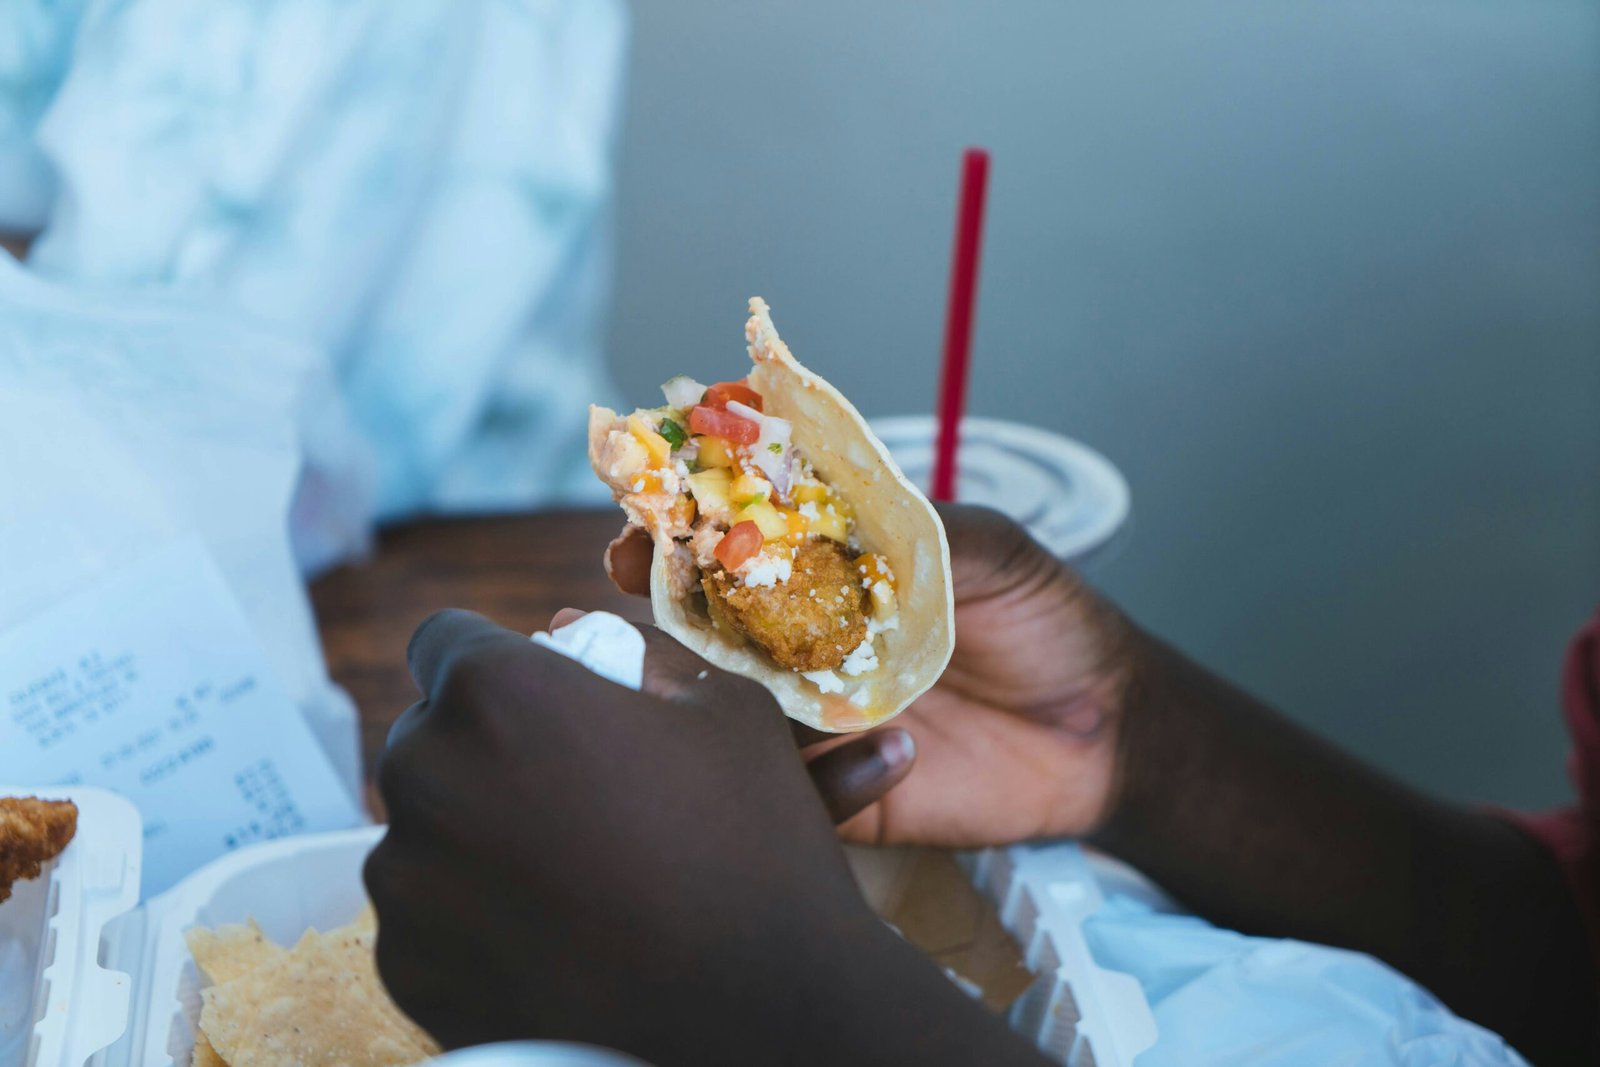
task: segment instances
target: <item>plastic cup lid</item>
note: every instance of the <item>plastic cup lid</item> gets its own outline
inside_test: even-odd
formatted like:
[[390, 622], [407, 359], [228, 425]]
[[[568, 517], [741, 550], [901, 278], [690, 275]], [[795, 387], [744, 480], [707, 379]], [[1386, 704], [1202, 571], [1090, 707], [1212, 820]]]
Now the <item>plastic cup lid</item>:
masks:
[[430, 1061], [443, 1067], [649, 1067], [644, 1062], [620, 1053], [591, 1046], [560, 1042], [516, 1042], [474, 1047], [450, 1053]]
[[[1062, 560], [1080, 560], [1111, 538], [1129, 516], [1130, 490], [1120, 471], [1103, 456], [1075, 440], [1041, 428], [1002, 420], [968, 417], [961, 424], [956, 495], [959, 502], [992, 506], [1023, 524], [1040, 543]], [[871, 426], [909, 478], [925, 491], [931, 480], [935, 421], [931, 416], [896, 416], [869, 420]]]

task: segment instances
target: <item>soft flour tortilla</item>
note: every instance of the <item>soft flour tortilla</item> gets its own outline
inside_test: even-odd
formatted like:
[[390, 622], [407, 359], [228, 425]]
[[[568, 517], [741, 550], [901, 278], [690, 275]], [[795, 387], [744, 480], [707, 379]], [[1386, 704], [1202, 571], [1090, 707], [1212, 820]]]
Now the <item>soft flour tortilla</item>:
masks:
[[938, 680], [954, 648], [954, 608], [948, 543], [940, 518], [924, 495], [907, 479], [859, 413], [840, 392], [797, 362], [776, 332], [764, 300], [752, 297], [746, 335], [754, 367], [748, 381], [763, 398], [765, 412], [791, 421], [793, 443], [819, 476], [853, 509], [856, 536], [863, 550], [885, 555], [896, 579], [899, 626], [875, 637], [879, 668], [856, 678], [839, 674], [845, 692], [826, 695], [801, 675], [776, 665], [762, 650], [730, 632], [713, 627], [699, 594], [674, 595], [671, 571], [673, 541], [657, 539], [652, 575], [652, 607], [657, 625], [716, 666], [758, 680], [773, 693], [788, 716], [822, 731], [841, 733], [868, 729], [896, 715]]

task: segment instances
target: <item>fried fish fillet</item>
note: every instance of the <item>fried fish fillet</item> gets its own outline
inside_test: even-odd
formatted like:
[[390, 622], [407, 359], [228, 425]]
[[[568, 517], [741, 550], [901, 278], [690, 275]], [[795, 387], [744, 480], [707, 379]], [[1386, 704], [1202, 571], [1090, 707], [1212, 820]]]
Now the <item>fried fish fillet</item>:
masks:
[[795, 671], [810, 672], [837, 668], [866, 637], [866, 593], [844, 548], [829, 539], [805, 541], [798, 549], [787, 581], [769, 586], [740, 585], [727, 571], [706, 572], [702, 584], [714, 615], [764, 649], [782, 666]]
[[61, 853], [73, 839], [77, 826], [78, 808], [70, 801], [56, 801], [33, 798], [0, 798], [0, 902], [7, 900], [16, 881], [38, 877], [44, 864]]

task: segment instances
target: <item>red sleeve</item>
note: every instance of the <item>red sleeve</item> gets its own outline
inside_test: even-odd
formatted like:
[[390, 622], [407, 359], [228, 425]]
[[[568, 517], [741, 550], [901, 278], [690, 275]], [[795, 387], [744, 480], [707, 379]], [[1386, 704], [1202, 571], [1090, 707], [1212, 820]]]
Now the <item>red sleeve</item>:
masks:
[[1600, 612], [1576, 636], [1569, 650], [1563, 674], [1563, 703], [1566, 722], [1573, 742], [1568, 768], [1579, 799], [1575, 807], [1537, 815], [1512, 815], [1519, 824], [1546, 845], [1557, 857], [1585, 922], [1593, 958], [1600, 963]]

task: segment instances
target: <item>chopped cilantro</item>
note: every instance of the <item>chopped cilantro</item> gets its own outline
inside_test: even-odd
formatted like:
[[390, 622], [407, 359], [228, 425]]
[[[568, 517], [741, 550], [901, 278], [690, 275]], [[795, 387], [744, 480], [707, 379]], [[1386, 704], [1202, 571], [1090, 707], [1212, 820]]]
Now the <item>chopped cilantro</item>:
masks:
[[774, 454], [782, 454], [783, 448], [781, 444], [777, 442], [773, 442], [768, 445], [768, 451]]
[[659, 431], [662, 437], [666, 439], [673, 450], [681, 448], [688, 438], [684, 429], [676, 422], [671, 419], [665, 418], [660, 422]]

